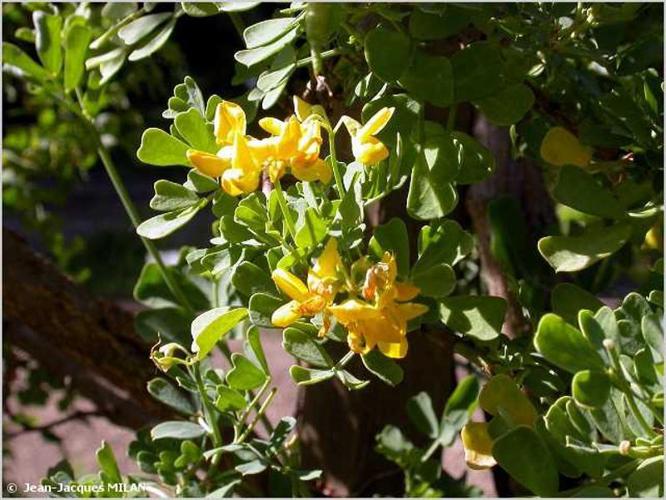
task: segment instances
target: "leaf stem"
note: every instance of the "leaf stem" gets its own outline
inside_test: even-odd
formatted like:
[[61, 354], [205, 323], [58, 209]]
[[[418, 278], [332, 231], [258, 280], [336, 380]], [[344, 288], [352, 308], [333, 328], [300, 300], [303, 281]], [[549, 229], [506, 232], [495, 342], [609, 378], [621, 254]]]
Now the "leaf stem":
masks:
[[355, 355], [356, 353], [352, 351], [347, 352], [344, 357], [339, 360], [333, 368], [334, 371], [339, 370], [345, 367], [351, 360]]
[[[199, 363], [192, 364], [193, 375], [199, 392], [206, 421], [213, 432], [213, 444], [215, 448], [221, 447], [223, 442], [219, 427], [214, 416], [215, 414], [207, 395], [201, 374]], [[221, 454], [217, 454], [213, 457], [212, 464], [216, 465]]]
[[426, 462], [441, 445], [441, 442], [437, 439], [435, 440], [434, 440], [430, 447], [429, 447], [421, 458], [422, 463]]
[[[343, 50], [339, 48], [334, 48], [336, 49], [331, 49], [320, 53], [319, 56], [321, 60], [322, 60], [342, 54]], [[309, 56], [299, 60], [294, 64], [296, 64], [296, 68], [300, 68], [305, 67], [311, 64], [313, 60], [313, 56]]]
[[328, 133], [330, 158], [332, 168], [339, 197], [341, 200], [345, 194], [345, 190], [342, 176], [339, 169], [339, 165], [337, 159], [335, 144], [335, 132], [329, 125], [325, 127]]
[[257, 412], [257, 413], [246, 429], [240, 437], [237, 442], [242, 443], [248, 436], [252, 431], [258, 422], [264, 414], [268, 407], [271, 403], [277, 392], [277, 388], [274, 386], [269, 394]]
[[284, 218], [287, 229], [294, 243], [296, 239], [296, 232], [294, 223], [290, 212], [282, 189], [280, 180], [278, 179], [274, 185], [278, 202]]

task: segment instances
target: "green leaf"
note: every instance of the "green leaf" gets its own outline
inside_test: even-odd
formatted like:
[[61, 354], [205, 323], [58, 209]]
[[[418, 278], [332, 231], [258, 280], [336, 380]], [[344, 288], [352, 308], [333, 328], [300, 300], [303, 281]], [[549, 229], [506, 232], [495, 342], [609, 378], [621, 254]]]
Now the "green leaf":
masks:
[[[159, 266], [153, 262], [147, 262], [144, 266], [134, 288], [134, 296], [137, 301], [154, 308], [165, 307], [171, 307], [179, 305], [178, 299], [174, 297], [170, 289], [164, 280], [163, 274]], [[210, 303], [207, 295], [180, 269], [174, 266], [169, 266], [169, 272], [172, 278], [176, 281], [187, 297], [195, 310], [208, 308]], [[189, 319], [188, 324], [192, 321]]]
[[434, 122], [425, 121], [425, 140], [423, 144], [423, 152], [434, 182], [446, 183], [454, 181], [459, 173], [461, 165], [458, 144], [454, 143], [454, 136], [440, 125]]
[[534, 430], [525, 426], [519, 426], [512, 429], [494, 441], [492, 451], [494, 457], [500, 466], [510, 474], [514, 479], [527, 488], [538, 495], [548, 497], [555, 496], [559, 486], [559, 476], [553, 459], [546, 445]]
[[472, 101], [492, 95], [499, 91], [503, 84], [501, 55], [498, 49], [489, 42], [475, 42], [454, 54], [451, 59], [452, 73], [453, 74], [455, 102]]
[[186, 188], [182, 185], [166, 180], [157, 180], [154, 185], [155, 196], [150, 200], [150, 206], [153, 210], [166, 211], [178, 210], [187, 208], [199, 202], [199, 198], [196, 193]]
[[575, 272], [587, 268], [598, 261], [611, 255], [620, 249], [628, 240], [631, 234], [631, 225], [621, 223], [606, 227], [598, 227], [587, 229], [579, 236], [549, 236], [540, 239], [538, 243], [539, 252], [557, 272]]
[[177, 139], [161, 129], [153, 128], [149, 128], [142, 135], [140, 148], [137, 152], [138, 159], [145, 163], [157, 166], [181, 165], [190, 166], [186, 156], [186, 151], [190, 148], [187, 144]]
[[157, 440], [166, 438], [170, 438], [179, 440], [196, 439], [203, 436], [206, 432], [201, 426], [195, 423], [186, 421], [167, 421], [159, 424], [152, 428], [150, 433], [153, 440]]
[[500, 126], [508, 126], [513, 124], [519, 122], [532, 107], [534, 103], [534, 96], [530, 88], [520, 82], [506, 87], [498, 92], [482, 99], [474, 101], [474, 105], [483, 113], [490, 122]]
[[140, 336], [147, 341], [154, 344], [158, 341], [158, 334], [164, 342], [175, 342], [186, 347], [189, 343], [189, 335], [188, 330], [192, 319], [180, 308], [172, 307], [164, 307], [156, 309], [146, 309], [139, 312], [135, 318], [135, 329]]
[[[408, 91], [410, 95], [417, 99], [426, 101], [436, 106], [447, 107], [453, 102], [454, 92], [454, 79], [451, 61], [443, 56], [432, 56], [416, 48], [410, 67], [400, 76], [399, 84]], [[386, 52], [386, 57], [391, 57], [391, 52]]]
[[490, 151], [485, 147], [480, 144], [477, 140], [462, 132], [451, 132], [454, 145], [458, 151], [459, 171], [456, 181], [460, 184], [468, 184], [480, 182], [490, 176], [495, 171], [495, 161]]
[[436, 438], [439, 434], [439, 427], [430, 396], [425, 392], [421, 392], [408, 400], [406, 408], [409, 417], [411, 421], [421, 433], [425, 434], [431, 438]]
[[548, 361], [571, 373], [575, 373], [582, 370], [592, 369], [600, 371], [604, 371], [604, 362], [587, 338], [578, 330], [567, 323], [560, 316], [550, 313], [543, 316], [540, 321], [534, 339], [534, 344], [538, 352], [542, 354]]
[[424, 154], [419, 154], [413, 168], [407, 202], [407, 208], [409, 215], [418, 220], [427, 220], [441, 218], [453, 210], [457, 203], [457, 194], [455, 188], [449, 183], [440, 183], [435, 181], [432, 176]]
[[274, 328], [271, 319], [273, 312], [285, 302], [281, 299], [268, 294], [260, 293], [256, 293], [250, 297], [249, 306], [249, 316], [251, 323], [259, 327], [270, 328]]
[[220, 10], [224, 12], [238, 12], [250, 10], [261, 4], [261, 2], [252, 2], [250, 1], [246, 2], [228, 1], [226, 2], [217, 2]]
[[174, 124], [178, 132], [193, 148], [214, 154], [218, 151], [219, 147], [216, 143], [212, 126], [208, 125], [206, 121], [199, 110], [191, 107], [188, 111], [179, 113], [174, 117]]
[[186, 224], [198, 213], [201, 208], [207, 204], [207, 199], [201, 199], [198, 203], [187, 208], [168, 212], [158, 215], [147, 220], [142, 223], [137, 227], [136, 232], [141, 236], [153, 240], [165, 237], [174, 232]]
[[336, 377], [342, 382], [347, 389], [352, 390], [359, 390], [365, 387], [369, 384], [369, 380], [363, 380], [359, 379], [355, 376], [349, 372], [345, 370], [335, 370], [334, 372]]
[[366, 36], [364, 43], [365, 58], [372, 72], [380, 78], [386, 81], [395, 81], [401, 76], [409, 65], [411, 50], [411, 46], [409, 38], [402, 33], [383, 27], [379, 27], [371, 30]]
[[552, 311], [563, 318], [572, 325], [576, 325], [578, 320], [578, 312], [583, 309], [592, 311], [596, 311], [603, 306], [603, 303], [592, 294], [586, 290], [570, 283], [559, 283], [552, 289], [551, 300]]
[[254, 355], [254, 360], [259, 363], [266, 374], [270, 375], [270, 370], [264, 351], [261, 341], [261, 330], [255, 326], [252, 326], [246, 333], [246, 352], [250, 355]]
[[627, 479], [627, 488], [630, 497], [664, 498], [664, 460], [663, 456], [655, 456], [642, 461], [635, 471], [631, 473]]
[[101, 446], [96, 452], [96, 456], [98, 464], [101, 470], [100, 473], [101, 479], [106, 483], [115, 484], [119, 484], [123, 483], [123, 479], [117, 464], [116, 458], [115, 458], [112, 447], [103, 440]]
[[186, 415], [192, 415], [196, 410], [189, 398], [184, 393], [173, 386], [164, 378], [158, 377], [149, 381], [147, 385], [147, 390], [154, 398], [172, 408]]
[[43, 67], [38, 64], [30, 57], [18, 47], [10, 43], [3, 42], [2, 49], [3, 69], [11, 73], [20, 78], [41, 82], [46, 81], [52, 77]]
[[71, 27], [67, 32], [65, 43], [64, 82], [65, 90], [68, 92], [76, 88], [79, 84], [84, 73], [85, 67], [85, 62], [92, 33], [88, 26], [78, 24]]
[[412, 273], [412, 281], [420, 290], [421, 295], [429, 297], [444, 297], [448, 295], [455, 289], [456, 283], [456, 277], [452, 268], [447, 264], [441, 264], [433, 267], [428, 270], [421, 266]]
[[576, 373], [572, 380], [572, 395], [578, 404], [586, 407], [595, 408], [603, 407], [610, 395], [611, 383], [609, 377], [605, 372], [593, 370], [584, 370]]
[[175, 27], [177, 22], [177, 18], [173, 17], [158, 33], [142, 46], [132, 51], [128, 57], [129, 61], [137, 61], [148, 57], [159, 50], [168, 40]]
[[173, 12], [166, 12], [162, 13], [146, 15], [132, 21], [123, 27], [118, 31], [118, 35], [126, 45], [133, 45], [139, 41], [160, 25], [173, 16]]
[[380, 259], [383, 257], [384, 252], [391, 252], [395, 257], [399, 276], [406, 277], [409, 273], [409, 238], [407, 232], [407, 228], [403, 220], [399, 218], [393, 218], [386, 223], [377, 227], [376, 228], [369, 244], [370, 252]]
[[581, 212], [605, 218], [620, 219], [625, 217], [624, 207], [607, 188], [603, 186], [589, 173], [578, 167], [565, 165], [560, 170], [557, 182], [553, 192], [553, 197], [561, 203]]
[[414, 9], [409, 18], [409, 30], [411, 35], [418, 40], [433, 40], [445, 38], [456, 34], [469, 24], [470, 19], [466, 9], [451, 4], [447, 4], [445, 10], [440, 13], [425, 12], [418, 8]]
[[226, 375], [226, 380], [231, 388], [245, 391], [255, 389], [265, 383], [267, 376], [262, 370], [244, 356], [235, 352], [232, 356], [232, 363], [233, 367]]
[[479, 390], [479, 382], [475, 375], [470, 375], [459, 381], [450, 397], [448, 398], [439, 426], [439, 440], [444, 447], [448, 447], [452, 445], [463, 427], [468, 421], [476, 407]]
[[483, 341], [492, 340], [500, 335], [506, 309], [506, 301], [500, 297], [484, 296], [455, 296], [441, 299], [439, 313], [443, 322], [451, 329]]
[[297, 230], [295, 239], [296, 245], [300, 248], [313, 248], [323, 240], [327, 233], [328, 227], [326, 223], [318, 214], [314, 208], [308, 208], [303, 214], [302, 218], [297, 225]]
[[218, 397], [216, 398], [215, 405], [220, 412], [242, 410], [247, 406], [247, 402], [241, 393], [228, 387], [220, 385], [217, 388]]
[[641, 332], [646, 344], [650, 347], [652, 354], [660, 360], [663, 360], [663, 331], [662, 322], [656, 313], [650, 313], [643, 316], [641, 322]]
[[220, 186], [219, 185], [214, 178], [212, 178], [201, 173], [194, 169], [191, 169], [188, 173], [188, 182], [184, 185], [189, 189], [194, 189], [198, 193], [205, 193], [218, 190]]
[[384, 355], [376, 349], [373, 349], [366, 354], [362, 355], [362, 360], [365, 367], [372, 373], [385, 383], [391, 386], [395, 386], [402, 382], [404, 375], [402, 368], [394, 361]]
[[421, 229], [419, 236], [419, 258], [412, 269], [412, 273], [423, 273], [428, 269], [444, 262], [452, 267], [473, 249], [473, 240], [470, 234], [464, 231], [457, 222], [450, 220], [446, 220], [437, 225], [436, 230], [427, 225]]
[[239, 292], [248, 297], [260, 292], [276, 293], [276, 289], [270, 276], [267, 271], [252, 263], [253, 262], [245, 261], [236, 268], [232, 277], [232, 284]]
[[200, 360], [206, 357], [220, 339], [240, 322], [245, 319], [248, 313], [247, 308], [239, 308], [231, 309], [226, 307], [212, 309], [198, 316], [193, 321], [191, 327], [191, 335], [193, 339], [191, 350], [197, 354], [197, 359]]
[[43, 11], [35, 11], [32, 16], [36, 34], [35, 45], [39, 58], [46, 69], [55, 75], [59, 73], [62, 65], [62, 49], [61, 44], [62, 20], [61, 16], [48, 14]]
[[181, 6], [187, 15], [194, 17], [206, 17], [214, 15], [219, 14], [220, 10], [219, 6], [220, 2], [203, 2], [181, 1]]
[[267, 59], [275, 54], [291, 43], [295, 40], [298, 32], [297, 28], [293, 28], [272, 43], [258, 47], [239, 51], [235, 53], [234, 57], [237, 61], [245, 66], [249, 67], [259, 63]]
[[484, 386], [479, 395], [479, 404], [486, 411], [492, 415], [501, 417], [510, 426], [522, 425], [533, 426], [538, 416], [536, 410], [528, 398], [520, 389], [516, 382], [508, 376], [504, 374], [500, 374], [492, 377]]
[[289, 370], [289, 373], [293, 380], [299, 385], [311, 385], [319, 383], [334, 377], [336, 373], [332, 370], [322, 370], [305, 368], [297, 365], [292, 365]]
[[250, 49], [265, 45], [273, 41], [287, 32], [295, 22], [296, 18], [275, 18], [262, 21], [247, 27], [243, 32], [243, 36], [247, 48]]
[[322, 346], [306, 333], [298, 329], [291, 327], [287, 327], [283, 332], [283, 340], [282, 344], [284, 349], [294, 357], [316, 367], [328, 368], [334, 365], [326, 350]]

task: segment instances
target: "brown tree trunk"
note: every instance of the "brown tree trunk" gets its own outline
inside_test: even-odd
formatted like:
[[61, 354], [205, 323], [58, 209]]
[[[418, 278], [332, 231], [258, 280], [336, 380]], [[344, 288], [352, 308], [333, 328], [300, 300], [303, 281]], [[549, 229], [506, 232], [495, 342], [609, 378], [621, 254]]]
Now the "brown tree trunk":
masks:
[[146, 382], [158, 373], [148, 360], [150, 348], [135, 332], [133, 315], [112, 303], [94, 299], [81, 287], [62, 274], [53, 264], [31, 250], [28, 244], [11, 231], [3, 229], [3, 318], [6, 340], [27, 352], [55, 376], [71, 376], [78, 391], [97, 405], [99, 411], [115, 423], [135, 429], [174, 415], [170, 410], [153, 399], [146, 391]]

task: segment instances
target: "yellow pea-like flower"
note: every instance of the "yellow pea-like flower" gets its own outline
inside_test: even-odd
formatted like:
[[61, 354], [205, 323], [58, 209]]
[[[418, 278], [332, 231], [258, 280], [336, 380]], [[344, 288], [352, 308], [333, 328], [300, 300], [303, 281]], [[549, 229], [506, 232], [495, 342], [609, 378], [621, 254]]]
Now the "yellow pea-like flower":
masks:
[[283, 269], [276, 269], [272, 274], [272, 278], [276, 285], [292, 300], [274, 311], [271, 320], [275, 326], [283, 328], [288, 326], [303, 316], [312, 316], [324, 311], [336, 295], [338, 286], [337, 279], [337, 269], [340, 259], [337, 249], [337, 241], [332, 237], [327, 243], [322, 253], [313, 267], [308, 274], [307, 285], [299, 278], [293, 274]]
[[592, 159], [592, 149], [580, 143], [579, 139], [573, 134], [564, 128], [558, 126], [549, 129], [542, 141], [540, 148], [540, 154], [543, 160], [555, 166], [573, 165], [583, 168], [588, 166]]
[[352, 145], [352, 152], [356, 160], [365, 165], [374, 165], [388, 157], [389, 151], [381, 141], [375, 137], [387, 124], [393, 115], [395, 108], [384, 107], [375, 113], [363, 126], [357, 121], [347, 116], [343, 116], [342, 120], [351, 137]]
[[386, 253], [382, 261], [370, 267], [367, 271], [361, 295], [369, 302], [351, 298], [339, 305], [330, 306], [328, 310], [348, 331], [348, 343], [351, 350], [364, 355], [376, 346], [385, 355], [392, 358], [402, 358], [407, 354], [408, 346], [406, 335], [408, 321], [428, 312], [427, 306], [418, 303], [406, 302], [418, 296], [419, 289], [411, 284], [396, 282], [397, 268], [393, 255]]
[[199, 171], [204, 174], [211, 177], [218, 177], [231, 166], [231, 146], [226, 146], [220, 150], [217, 155], [193, 149], [188, 149], [186, 153], [187, 158], [191, 165]]
[[214, 118], [214, 133], [217, 144], [222, 145], [232, 144], [235, 136], [238, 134], [246, 136], [246, 116], [244, 111], [238, 104], [227, 101], [221, 101], [216, 108]]
[[229, 168], [223, 171], [221, 177], [221, 185], [224, 190], [232, 196], [237, 196], [243, 194], [248, 194], [258, 189], [260, 180], [261, 168], [257, 163], [248, 144], [247, 138], [243, 135], [237, 134], [234, 140], [232, 148], [230, 152], [231, 159]]

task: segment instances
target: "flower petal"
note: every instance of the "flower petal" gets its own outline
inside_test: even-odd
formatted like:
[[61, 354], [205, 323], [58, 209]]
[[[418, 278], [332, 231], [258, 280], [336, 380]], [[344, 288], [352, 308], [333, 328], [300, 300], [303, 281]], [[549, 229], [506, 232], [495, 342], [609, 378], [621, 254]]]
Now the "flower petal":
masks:
[[391, 118], [395, 110], [395, 107], [384, 107], [374, 114], [362, 127], [357, 134], [361, 140], [364, 140], [379, 133], [386, 125]]
[[244, 111], [238, 104], [227, 101], [222, 101], [217, 105], [214, 120], [214, 133], [217, 144], [228, 144], [232, 143], [235, 135], [238, 134], [245, 135], [246, 131], [246, 116]]
[[224, 171], [230, 167], [231, 160], [208, 153], [192, 149], [188, 149], [186, 152], [187, 159], [194, 167], [202, 173], [211, 177], [219, 177]]
[[283, 130], [285, 124], [284, 122], [272, 117], [266, 117], [259, 120], [258, 123], [261, 128], [272, 135], [277, 136], [281, 134]]
[[299, 302], [293, 300], [283, 305], [274, 311], [271, 318], [272, 324], [277, 327], [284, 328], [290, 325], [296, 321], [301, 317], [299, 310]]
[[281, 268], [277, 268], [273, 272], [271, 276], [276, 285], [289, 297], [299, 302], [303, 302], [306, 301], [309, 295], [309, 291], [306, 285], [295, 275]]
[[396, 300], [401, 302], [405, 302], [413, 299], [417, 297], [420, 293], [420, 289], [411, 283], [403, 282], [400, 283], [396, 282], [395, 284], [396, 296]]
[[492, 455], [492, 439], [488, 432], [488, 424], [484, 422], [470, 422], [464, 426], [461, 432], [461, 436], [465, 452], [465, 460], [469, 468], [477, 470], [487, 469], [495, 465], [496, 462]]
[[342, 304], [330, 306], [328, 310], [333, 314], [336, 319], [344, 325], [360, 320], [377, 319], [380, 317], [379, 311], [371, 305], [365, 302], [355, 299], [349, 299], [342, 303]]
[[380, 351], [385, 355], [390, 358], [397, 359], [401, 359], [405, 357], [407, 353], [408, 349], [408, 345], [406, 337], [403, 337], [400, 342], [396, 343], [378, 342], [377, 345]]

